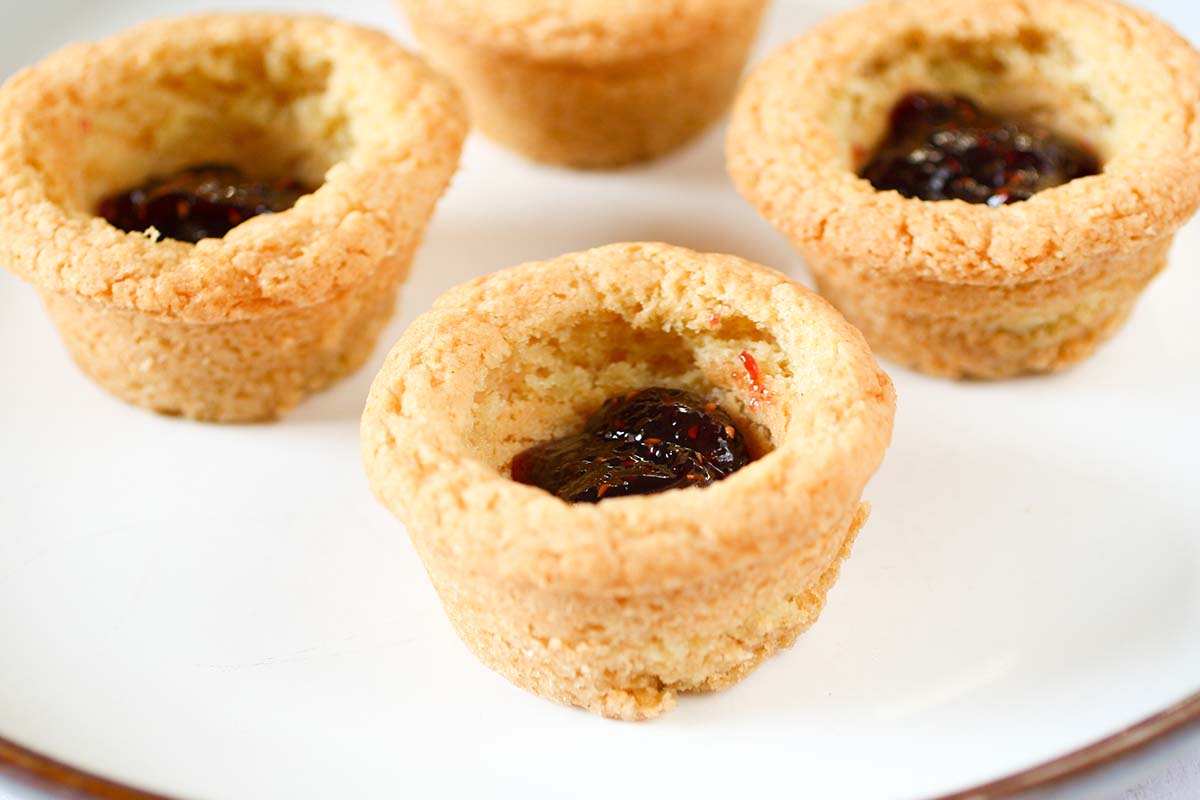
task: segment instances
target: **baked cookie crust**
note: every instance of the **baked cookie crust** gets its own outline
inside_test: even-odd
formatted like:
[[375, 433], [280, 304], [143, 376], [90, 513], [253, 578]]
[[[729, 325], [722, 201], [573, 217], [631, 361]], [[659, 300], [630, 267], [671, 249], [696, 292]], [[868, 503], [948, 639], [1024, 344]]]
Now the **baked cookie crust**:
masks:
[[[388, 316], [434, 206], [455, 170], [467, 127], [463, 105], [451, 85], [380, 32], [316, 17], [231, 13], [154, 21], [100, 42], [72, 45], [14, 76], [0, 90], [0, 261], [36, 288], [80, 367], [109, 391], [136, 405], [205, 420], [239, 421], [271, 418], [363, 363]], [[223, 236], [193, 245], [119, 230], [94, 214], [100, 197], [154, 175], [212, 161], [236, 164], [253, 175], [295, 177], [319, 188], [285, 212], [252, 218]]]
[[671, 3], [598, 0], [519, 0], [501, 3], [477, 0], [398, 0], [433, 62], [456, 79], [466, 94], [475, 123], [493, 139], [535, 160], [581, 167], [609, 167], [660, 156], [685, 144], [722, 115], [730, 104], [767, 0], [680, 0]]
[[[1200, 202], [1200, 57], [1186, 41], [1148, 14], [1105, 0], [885, 0], [830, 18], [775, 54], [753, 74], [737, 103], [727, 148], [730, 173], [741, 192], [789, 238], [810, 265], [822, 290], [864, 333], [878, 352], [904, 364], [936, 375], [990, 378], [1057, 370], [1085, 358], [1124, 321], [1141, 291], [1164, 265], [1173, 236]], [[996, 112], [1026, 118], [1093, 146], [1103, 159], [1103, 173], [1040, 192], [1027, 201], [997, 208], [952, 201], [927, 202], [877, 190], [855, 174], [882, 136], [891, 105], [911, 89], [964, 94]]]
[[[617, 244], [506, 270], [451, 290], [411, 326], [392, 351], [372, 386], [362, 424], [362, 456], [378, 499], [404, 523], [461, 638], [483, 662], [531, 692], [611, 717], [634, 720], [654, 716], [671, 706], [677, 692], [724, 688], [812, 625], [867, 513], [859, 498], [890, 440], [895, 398], [890, 380], [880, 371], [860, 334], [825, 301], [775, 271], [729, 256], [701, 254], [664, 244]], [[608, 396], [651, 385], [675, 386], [713, 396], [734, 418], [760, 458], [711, 486], [573, 505], [508, 477], [512, 457], [528, 446], [572, 431]], [[756, 385], [742, 366], [741, 353], [751, 353], [763, 375]]]

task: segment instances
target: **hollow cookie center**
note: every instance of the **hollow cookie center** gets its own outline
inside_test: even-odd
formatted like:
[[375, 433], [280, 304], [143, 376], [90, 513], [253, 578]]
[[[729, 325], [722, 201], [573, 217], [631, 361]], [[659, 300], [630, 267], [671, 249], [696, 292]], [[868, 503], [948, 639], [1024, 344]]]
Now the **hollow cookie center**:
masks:
[[243, 222], [255, 216], [288, 210], [303, 195], [310, 193], [312, 189], [293, 179], [269, 180], [252, 179], [236, 167], [223, 164], [206, 164], [183, 169], [165, 177], [153, 177], [138, 186], [108, 195], [100, 203], [98, 214], [116, 227], [128, 232], [142, 232], [152, 228], [164, 237], [194, 243], [206, 238], [220, 238]]
[[653, 387], [611, 398], [589, 419], [581, 433], [537, 445], [517, 454], [512, 463], [512, 478], [518, 482], [542, 488], [569, 502], [596, 502], [609, 497], [662, 492], [670, 489], [706, 485], [728, 476], [751, 461], [745, 439], [720, 405], [683, 390]]
[[1043, 127], [1005, 118], [987, 111], [962, 96], [914, 92], [903, 97], [892, 110], [889, 131], [870, 161], [859, 172], [879, 191], [894, 190], [906, 197], [932, 201], [956, 199], [995, 206], [1027, 200], [1038, 192], [1100, 171], [1101, 163], [1089, 147], [1069, 141]]

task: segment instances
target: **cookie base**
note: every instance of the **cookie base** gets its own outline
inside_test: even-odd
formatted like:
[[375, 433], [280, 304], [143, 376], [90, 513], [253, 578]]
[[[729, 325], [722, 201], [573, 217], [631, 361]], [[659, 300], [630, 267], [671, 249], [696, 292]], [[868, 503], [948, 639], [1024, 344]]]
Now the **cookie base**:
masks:
[[1060, 278], [1007, 286], [954, 284], [866, 275], [846, 265], [812, 260], [819, 289], [866, 337], [877, 354], [927, 374], [956, 378], [991, 379], [1059, 371], [1088, 358], [1124, 324], [1142, 291], [1165, 266], [1173, 236], [1152, 241], [1133, 253], [1094, 262]]
[[570, 62], [541, 60], [486, 48], [413, 16], [413, 28], [433, 64], [454, 78], [466, 96], [473, 122], [490, 138], [536, 161], [586, 168], [612, 167], [654, 158], [683, 146], [719, 119], [730, 105], [759, 24], [761, 9], [727, 26], [715, 42], [708, 39], [677, 52], [585, 66]]
[[517, 685], [546, 698], [619, 720], [644, 720], [671, 709], [678, 693], [722, 690], [740, 681], [774, 652], [791, 646], [817, 619], [869, 509], [861, 503], [840, 525], [801, 550], [694, 585], [683, 586], [669, 591], [619, 596], [592, 596], [536, 587], [499, 584], [459, 573], [450, 554], [421, 553], [447, 613], [460, 637], [481, 661]]
[[41, 291], [42, 301], [77, 366], [96, 383], [122, 400], [163, 414], [213, 422], [250, 422], [271, 420], [294, 407], [300, 400], [361, 367], [372, 351], [382, 329], [393, 313], [399, 285], [408, 273], [410, 254], [388, 260], [368, 280], [328, 301], [279, 314], [215, 324], [188, 324], [101, 305], [63, 293]]

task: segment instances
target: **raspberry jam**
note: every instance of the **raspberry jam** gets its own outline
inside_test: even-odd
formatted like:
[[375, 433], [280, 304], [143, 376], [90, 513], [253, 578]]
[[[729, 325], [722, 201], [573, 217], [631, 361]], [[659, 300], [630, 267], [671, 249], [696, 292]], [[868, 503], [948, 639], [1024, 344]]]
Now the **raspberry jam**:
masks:
[[254, 216], [286, 210], [311, 189], [293, 180], [270, 181], [250, 179], [235, 166], [210, 164], [187, 168], [166, 177], [155, 177], [136, 187], [107, 196], [100, 203], [98, 214], [119, 229], [129, 232], [142, 232], [152, 227], [164, 237], [194, 243], [206, 238], [219, 238], [238, 225]]
[[609, 399], [586, 423], [584, 432], [538, 445], [519, 453], [512, 462], [512, 478], [518, 482], [539, 487], [569, 502], [597, 502], [601, 499], [703, 485], [720, 480], [750, 462], [745, 440], [727, 413], [717, 405], [687, 391], [655, 387]]
[[895, 190], [905, 197], [933, 201], [955, 199], [996, 206], [1027, 200], [1037, 192], [1085, 176], [1097, 174], [1101, 167], [1096, 155], [1084, 145], [1073, 143], [1039, 126], [1013, 121], [991, 114], [961, 96], [945, 96], [919, 92], [904, 96], [892, 110], [889, 132], [874, 155], [859, 174], [880, 191]]

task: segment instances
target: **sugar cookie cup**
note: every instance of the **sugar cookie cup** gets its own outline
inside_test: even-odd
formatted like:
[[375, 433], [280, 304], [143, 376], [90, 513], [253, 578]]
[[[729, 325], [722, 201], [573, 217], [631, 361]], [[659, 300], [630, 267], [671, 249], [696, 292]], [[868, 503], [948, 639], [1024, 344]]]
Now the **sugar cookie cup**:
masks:
[[519, 0], [502, 4], [485, 0], [398, 0], [432, 61], [460, 83], [478, 128], [498, 142], [535, 160], [580, 167], [610, 167], [660, 156], [685, 144], [725, 113], [732, 99], [767, 0], [688, 0], [672, 3], [613, 3], [608, 0]]
[[[1148, 282], [1163, 268], [1175, 231], [1195, 212], [1200, 196], [1200, 58], [1187, 42], [1147, 14], [1104, 0], [884, 0], [829, 19], [778, 52], [752, 75], [738, 101], [728, 141], [729, 170], [739, 190], [799, 249], [816, 276], [820, 289], [862, 331], [878, 353], [929, 374], [989, 378], [1058, 370], [1084, 358], [1120, 327]], [[1026, 118], [1094, 147], [1103, 160], [1103, 172], [1037, 193], [1030, 200], [996, 208], [956, 200], [929, 202], [877, 190], [856, 174], [883, 135], [890, 109], [902, 95], [915, 89], [963, 94], [996, 112]]]
[[[270, 419], [362, 364], [389, 315], [423, 230], [455, 168], [467, 127], [462, 103], [451, 86], [381, 33], [320, 18], [254, 14], [204, 16], [151, 22], [101, 42], [71, 46], [11, 78], [0, 91], [0, 261], [36, 288], [76, 363], [97, 383], [131, 404], [202, 420], [239, 421]], [[222, 237], [191, 244], [120, 231], [95, 214], [102, 196], [180, 168], [211, 162], [231, 163], [256, 176], [296, 178], [320, 187], [284, 212], [251, 218]]]
[[[607, 716], [629, 720], [653, 717], [673, 705], [675, 693], [728, 687], [814, 623], [867, 512], [859, 497], [889, 444], [894, 412], [894, 391], [858, 332], [821, 298], [772, 270], [730, 256], [702, 254], [661, 244], [619, 244], [501, 271], [451, 290], [411, 326], [392, 351], [372, 387], [362, 422], [362, 454], [371, 485], [380, 501], [404, 523], [460, 637], [484, 663], [531, 692]], [[577, 430], [606, 397], [652, 384], [714, 394], [751, 441], [757, 460], [712, 485], [573, 505], [509, 478], [512, 456], [528, 446]], [[753, 381], [743, 365], [743, 352], [754, 356], [763, 377]]]

